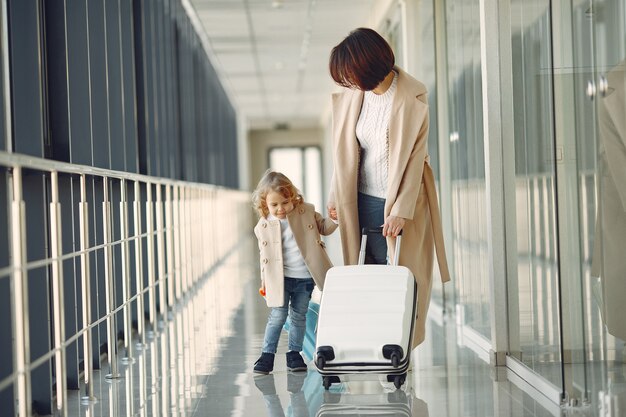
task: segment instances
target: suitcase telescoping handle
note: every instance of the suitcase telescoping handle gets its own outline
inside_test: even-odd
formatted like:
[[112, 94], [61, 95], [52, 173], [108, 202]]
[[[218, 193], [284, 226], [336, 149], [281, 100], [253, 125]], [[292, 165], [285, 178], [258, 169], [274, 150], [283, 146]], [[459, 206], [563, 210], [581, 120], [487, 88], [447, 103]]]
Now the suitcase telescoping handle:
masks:
[[[382, 234], [383, 227], [374, 227], [372, 228], [362, 228], [362, 232], [361, 243], [358, 261], [358, 265], [363, 265], [365, 260], [365, 255], [367, 239], [367, 235], [371, 233], [375, 233]], [[396, 246], [392, 265], [397, 266], [399, 263], [399, 258], [401, 243], [402, 229], [396, 239]]]

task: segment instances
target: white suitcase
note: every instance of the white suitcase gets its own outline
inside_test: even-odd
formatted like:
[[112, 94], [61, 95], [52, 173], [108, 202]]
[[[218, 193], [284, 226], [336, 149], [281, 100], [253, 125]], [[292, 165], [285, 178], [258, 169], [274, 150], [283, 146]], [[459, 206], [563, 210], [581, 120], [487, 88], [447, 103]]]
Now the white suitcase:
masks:
[[404, 383], [410, 363], [411, 343], [416, 312], [417, 286], [410, 269], [396, 265], [402, 237], [398, 237], [394, 265], [363, 265], [367, 236], [367, 232], [381, 232], [381, 227], [363, 231], [359, 261], [359, 265], [333, 267], [327, 273], [319, 311], [315, 356], [315, 365], [322, 376], [324, 388], [328, 389], [333, 382], [339, 382], [339, 376], [343, 374], [386, 374], [388, 380], [398, 388]]

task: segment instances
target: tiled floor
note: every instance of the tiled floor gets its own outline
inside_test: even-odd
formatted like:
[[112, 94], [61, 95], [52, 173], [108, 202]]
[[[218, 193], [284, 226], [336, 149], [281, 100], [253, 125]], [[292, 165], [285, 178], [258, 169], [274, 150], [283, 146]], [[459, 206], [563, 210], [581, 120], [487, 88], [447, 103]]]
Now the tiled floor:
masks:
[[[311, 364], [307, 373], [291, 373], [286, 370], [284, 354], [286, 347], [285, 336], [281, 338], [274, 373], [268, 376], [253, 376], [252, 366], [259, 354], [268, 310], [257, 293], [256, 262], [251, 255], [254, 247], [252, 243], [242, 246], [241, 253], [233, 254], [216, 274], [209, 279], [152, 337], [144, 349], [134, 351], [134, 363], [120, 366], [122, 378], [108, 383], [102, 376], [106, 369], [96, 375], [95, 395], [98, 399], [96, 403], [83, 404], [78, 391], [70, 395], [69, 416], [209, 416], [213, 417], [262, 416], [284, 416], [301, 417], [351, 415], [456, 417], [461, 416], [551, 416], [562, 415], [563, 410], [536, 394], [528, 395], [507, 379], [507, 369], [490, 367], [471, 350], [457, 341], [455, 322], [437, 324], [429, 320], [427, 339], [414, 353], [414, 368], [402, 389], [398, 391], [391, 384], [376, 377], [368, 380], [353, 379], [324, 390], [319, 375]], [[595, 415], [589, 410], [573, 410], [569, 415]]]

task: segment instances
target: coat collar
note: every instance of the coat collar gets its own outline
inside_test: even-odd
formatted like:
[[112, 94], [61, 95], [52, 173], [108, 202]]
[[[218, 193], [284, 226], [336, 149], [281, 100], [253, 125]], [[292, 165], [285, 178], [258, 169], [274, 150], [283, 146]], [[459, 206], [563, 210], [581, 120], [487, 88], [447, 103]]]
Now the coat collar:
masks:
[[[421, 124], [415, 123], [415, 119], [420, 113], [420, 106], [427, 106], [424, 96], [427, 92], [426, 86], [395, 65], [394, 69], [398, 74], [396, 90], [392, 103], [389, 126], [389, 166], [400, 166], [399, 161], [403, 159], [401, 142], [403, 138], [417, 138]], [[341, 171], [348, 174], [358, 174], [358, 142], [356, 138], [356, 126], [363, 102], [364, 92], [357, 89], [345, 89], [340, 92], [333, 94], [333, 136], [338, 139], [335, 143], [335, 154], [340, 156], [340, 160], [344, 167]], [[390, 175], [388, 189], [392, 190], [396, 188], [398, 184], [391, 183], [401, 180]], [[391, 201], [395, 200], [395, 194], [387, 196]], [[349, 197], [356, 200], [356, 192]], [[339, 181], [346, 181], [346, 178], [338, 178]]]
[[[392, 118], [409, 99], [415, 98], [426, 94], [427, 90], [423, 83], [420, 82], [407, 73], [398, 66], [394, 66], [394, 70], [398, 73], [398, 79], [395, 93], [392, 105]], [[342, 91], [332, 94], [333, 106], [348, 106], [351, 113], [347, 116], [348, 120], [353, 118], [357, 121], [363, 101], [364, 92], [357, 89], [351, 89], [345, 88]]]
[[[401, 132], [402, 127], [404, 122], [411, 119], [415, 114], [415, 105], [418, 105], [418, 98], [427, 93], [426, 86], [397, 66], [394, 66], [394, 70], [398, 73], [397, 85], [392, 104], [390, 119], [390, 147], [393, 147], [393, 142]], [[356, 126], [363, 102], [364, 92], [357, 89], [345, 89], [332, 95], [334, 115], [335, 137], [339, 137], [356, 138]], [[353, 145], [356, 147], [356, 141]]]

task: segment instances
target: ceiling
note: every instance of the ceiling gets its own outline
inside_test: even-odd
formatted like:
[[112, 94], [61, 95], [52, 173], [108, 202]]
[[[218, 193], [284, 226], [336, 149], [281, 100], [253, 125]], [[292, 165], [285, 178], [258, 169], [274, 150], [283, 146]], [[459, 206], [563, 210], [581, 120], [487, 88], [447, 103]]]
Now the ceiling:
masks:
[[375, 0], [189, 0], [199, 20], [205, 31], [220, 74], [238, 109], [243, 113], [250, 129], [270, 129], [278, 127], [305, 127], [318, 126], [322, 115], [328, 106], [330, 93], [336, 88], [328, 72], [328, 58], [332, 47], [338, 43], [354, 28], [366, 25]]

